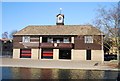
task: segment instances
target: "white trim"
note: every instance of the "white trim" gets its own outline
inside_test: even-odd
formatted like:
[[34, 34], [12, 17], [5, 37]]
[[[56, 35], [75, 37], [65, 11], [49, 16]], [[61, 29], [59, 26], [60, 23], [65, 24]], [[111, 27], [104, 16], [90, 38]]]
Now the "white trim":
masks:
[[74, 43], [74, 37], [71, 37], [71, 43]]
[[59, 60], [59, 49], [53, 49], [53, 60]]
[[40, 43], [42, 43], [42, 37], [40, 37]]
[[41, 60], [41, 55], [42, 51], [41, 47], [38, 51], [38, 59]]

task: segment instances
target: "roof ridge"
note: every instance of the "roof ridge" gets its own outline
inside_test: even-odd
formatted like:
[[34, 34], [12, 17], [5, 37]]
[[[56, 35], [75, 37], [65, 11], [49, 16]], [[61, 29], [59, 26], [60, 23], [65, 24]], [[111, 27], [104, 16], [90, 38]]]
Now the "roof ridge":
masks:
[[89, 26], [93, 27], [93, 25], [27, 25], [30, 26]]

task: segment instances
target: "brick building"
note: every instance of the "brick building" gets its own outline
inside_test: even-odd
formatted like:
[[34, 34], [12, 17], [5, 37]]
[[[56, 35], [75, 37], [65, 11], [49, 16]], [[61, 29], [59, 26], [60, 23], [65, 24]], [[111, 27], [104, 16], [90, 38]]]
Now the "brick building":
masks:
[[95, 27], [94, 27], [91, 25], [64, 25], [64, 16], [63, 14], [59, 14], [55, 17], [58, 19], [56, 21], [56, 25], [31, 25], [24, 28], [13, 35], [13, 58], [20, 59], [26, 58], [31, 59], [36, 59], [41, 60], [45, 59], [58, 60], [64, 59], [65, 60], [85, 60], [100, 61], [104, 61], [103, 42], [103, 34], [100, 30]]

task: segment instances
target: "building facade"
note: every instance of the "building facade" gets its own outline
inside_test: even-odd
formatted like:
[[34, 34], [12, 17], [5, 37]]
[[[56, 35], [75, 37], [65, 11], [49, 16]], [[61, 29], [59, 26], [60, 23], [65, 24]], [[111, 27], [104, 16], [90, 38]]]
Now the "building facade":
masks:
[[12, 53], [13, 49], [12, 51], [13, 46], [12, 39], [7, 39], [3, 38], [5, 39], [0, 39], [0, 55], [11, 55], [12, 57]]
[[58, 14], [56, 20], [56, 25], [35, 25], [28, 26], [23, 29], [19, 31], [15, 34], [13, 36], [13, 58], [20, 59], [24, 58], [31, 59], [35, 59], [42, 60], [46, 59], [53, 60], [85, 60], [100, 61], [104, 61], [103, 42], [103, 33], [98, 29], [90, 25], [64, 25], [64, 15], [62, 14]]

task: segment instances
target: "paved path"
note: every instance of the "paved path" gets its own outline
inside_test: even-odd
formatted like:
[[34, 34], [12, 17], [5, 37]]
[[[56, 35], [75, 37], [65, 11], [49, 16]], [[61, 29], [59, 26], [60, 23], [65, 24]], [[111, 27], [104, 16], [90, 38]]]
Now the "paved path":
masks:
[[[2, 59], [2, 64], [0, 64], [1, 67], [25, 67], [40, 68], [52, 68], [67, 69], [85, 69], [92, 70], [90, 69], [99, 70], [119, 70], [116, 68], [111, 67], [107, 66], [103, 66], [104, 64], [100, 62], [94, 61], [78, 61], [64, 60], [54, 61], [56, 60], [38, 60], [24, 59], [19, 59], [5, 58], [0, 58], [1, 61]], [[94, 66], [96, 62], [97, 63], [99, 64], [96, 66]]]

